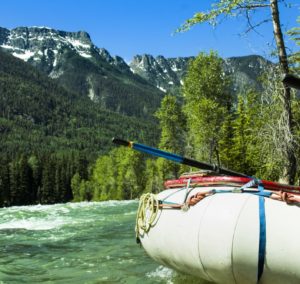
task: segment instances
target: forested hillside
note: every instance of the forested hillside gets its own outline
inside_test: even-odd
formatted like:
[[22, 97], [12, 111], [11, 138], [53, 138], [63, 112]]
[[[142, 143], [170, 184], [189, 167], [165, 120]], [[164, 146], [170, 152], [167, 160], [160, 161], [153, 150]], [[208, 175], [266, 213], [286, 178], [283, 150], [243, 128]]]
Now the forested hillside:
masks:
[[45, 74], [54, 79], [62, 86], [69, 91], [74, 92], [90, 99], [96, 104], [98, 109], [110, 110], [121, 114], [143, 118], [152, 119], [152, 115], [159, 106], [163, 93], [143, 78], [131, 72], [130, 68], [121, 57], [116, 56], [112, 57], [107, 50], [103, 48], [99, 48], [94, 45], [88, 33], [82, 31], [76, 32], [67, 32], [44, 27], [20, 27], [10, 30], [0, 27], [0, 48], [9, 53], [27, 62]]
[[87, 176], [88, 164], [96, 159], [99, 155], [107, 152], [112, 146], [110, 141], [113, 136], [131, 137], [148, 143], [155, 144], [158, 136], [154, 120], [137, 119], [102, 109], [87, 97], [66, 90], [28, 64], [6, 53], [0, 51], [0, 141], [1, 145], [0, 154], [0, 193], [0, 205], [32, 204], [37, 202], [48, 203], [71, 200], [72, 196], [70, 185], [71, 177], [78, 172], [82, 178]]
[[[0, 51], [0, 206], [90, 200], [127, 199], [137, 198], [142, 192], [156, 192], [160, 190], [165, 179], [176, 177], [181, 173], [191, 169], [160, 159], [155, 160], [126, 149], [114, 149], [110, 139], [115, 136], [136, 141], [228, 168], [261, 178], [278, 180], [284, 176], [287, 148], [286, 121], [282, 112], [282, 88], [280, 74], [274, 64], [259, 56], [234, 57], [224, 60], [214, 52], [200, 54], [194, 58], [167, 59], [162, 56], [137, 56], [130, 66], [120, 57], [111, 57], [108, 52], [93, 45], [88, 34], [84, 32], [71, 33], [45, 28], [34, 28], [0, 29], [0, 45], [6, 52]], [[290, 110], [293, 115], [293, 155], [299, 158], [299, 98], [294, 90], [290, 90]], [[298, 169], [293, 177], [298, 182], [300, 175]]]
[[27, 153], [31, 152], [69, 150], [84, 150], [90, 157], [107, 151], [112, 146], [107, 142], [117, 133], [122, 136], [138, 137], [144, 141], [155, 142], [157, 137], [154, 130], [154, 121], [136, 119], [106, 110], [91, 102], [89, 98], [67, 91], [52, 80], [40, 73], [34, 68], [18, 59], [0, 51], [0, 89], [1, 95], [0, 99], [1, 131], [1, 152], [11, 155], [21, 152]]

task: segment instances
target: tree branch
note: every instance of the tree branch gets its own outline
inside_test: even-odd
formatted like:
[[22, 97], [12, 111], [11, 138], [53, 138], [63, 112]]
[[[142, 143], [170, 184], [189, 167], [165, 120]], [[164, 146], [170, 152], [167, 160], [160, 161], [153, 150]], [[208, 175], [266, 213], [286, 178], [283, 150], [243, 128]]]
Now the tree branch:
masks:
[[250, 31], [254, 31], [258, 34], [262, 36], [256, 29], [258, 27], [265, 23], [273, 21], [270, 19], [266, 19], [254, 25], [253, 26], [250, 20], [250, 18], [247, 11], [247, 20], [249, 27], [245, 32], [246, 34], [250, 32]]
[[253, 4], [243, 5], [239, 4], [237, 5], [239, 9], [245, 9], [249, 10], [253, 9], [260, 8], [270, 7], [270, 4]]

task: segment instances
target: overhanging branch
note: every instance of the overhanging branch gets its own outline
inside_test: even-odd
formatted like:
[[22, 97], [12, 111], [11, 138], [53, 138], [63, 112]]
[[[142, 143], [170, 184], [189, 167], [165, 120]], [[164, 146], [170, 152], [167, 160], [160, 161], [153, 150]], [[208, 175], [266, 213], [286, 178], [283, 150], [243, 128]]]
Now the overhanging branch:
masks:
[[258, 8], [261, 8], [270, 7], [270, 4], [253, 4], [243, 5], [239, 4], [236, 6], [240, 9], [245, 9], [250, 10]]

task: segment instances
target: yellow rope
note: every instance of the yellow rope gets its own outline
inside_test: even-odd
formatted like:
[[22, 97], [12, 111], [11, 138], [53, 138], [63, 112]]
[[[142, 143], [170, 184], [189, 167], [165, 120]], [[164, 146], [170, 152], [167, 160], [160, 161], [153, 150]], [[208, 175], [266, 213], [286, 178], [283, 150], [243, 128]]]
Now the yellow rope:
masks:
[[141, 196], [137, 213], [136, 222], [136, 229], [135, 227], [136, 235], [137, 239], [141, 233], [145, 232], [147, 233], [150, 229], [154, 222], [157, 216], [159, 208], [159, 204], [158, 199], [157, 199], [155, 194], [150, 193], [146, 193]]

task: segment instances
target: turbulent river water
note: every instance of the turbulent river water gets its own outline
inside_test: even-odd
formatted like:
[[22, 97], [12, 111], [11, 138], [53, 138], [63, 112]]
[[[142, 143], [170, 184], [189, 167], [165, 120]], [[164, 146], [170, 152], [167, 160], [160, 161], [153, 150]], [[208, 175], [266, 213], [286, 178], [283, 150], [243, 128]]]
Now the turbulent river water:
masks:
[[136, 209], [139, 204], [135, 201], [110, 201], [106, 202], [89, 202], [47, 205], [25, 206], [0, 209], [0, 284], [9, 283], [125, 283], [172, 283], [176, 284], [187, 283], [200, 283], [195, 278], [179, 274], [168, 268], [161, 266], [148, 257], [142, 248], [135, 243], [135, 235], [134, 230]]

